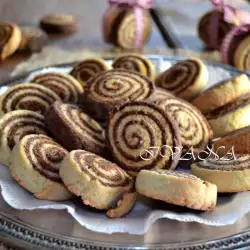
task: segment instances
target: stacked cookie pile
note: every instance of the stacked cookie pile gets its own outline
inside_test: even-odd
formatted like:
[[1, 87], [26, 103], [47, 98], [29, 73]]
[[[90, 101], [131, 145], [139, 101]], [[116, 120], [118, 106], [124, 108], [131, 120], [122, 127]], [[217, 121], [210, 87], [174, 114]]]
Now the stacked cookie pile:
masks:
[[[112, 67], [100, 58], [93, 58], [77, 63], [69, 74], [52, 72], [37, 75], [27, 83], [23, 83], [10, 87], [0, 98], [0, 125], [1, 129], [0, 162], [8, 166], [12, 177], [23, 187], [38, 198], [57, 201], [70, 199], [73, 195], [80, 196], [84, 204], [106, 211], [109, 217], [116, 218], [125, 215], [132, 209], [138, 193], [145, 196], [194, 209], [204, 211], [211, 210], [216, 206], [217, 192], [239, 192], [250, 188], [247, 183], [248, 173], [248, 155], [241, 154], [234, 162], [209, 159], [200, 163], [194, 163], [191, 168], [194, 175], [176, 171], [181, 156], [192, 148], [194, 155], [205, 152], [213, 138], [213, 133], [217, 137], [250, 125], [246, 116], [249, 112], [247, 98], [250, 86], [246, 75], [241, 75], [223, 82], [204, 92], [208, 79], [208, 69], [199, 59], [190, 58], [174, 65], [169, 69], [157, 75], [154, 65], [148, 59], [136, 54], [128, 54], [114, 60]], [[226, 139], [220, 138], [215, 141], [218, 148]], [[237, 122], [232, 122], [237, 115], [242, 118]], [[229, 137], [233, 140], [234, 135]]]

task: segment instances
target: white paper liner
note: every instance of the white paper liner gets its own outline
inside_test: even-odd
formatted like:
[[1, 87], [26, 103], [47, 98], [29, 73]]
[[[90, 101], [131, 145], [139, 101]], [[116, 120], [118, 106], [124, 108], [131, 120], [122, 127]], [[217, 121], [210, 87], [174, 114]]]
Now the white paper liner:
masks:
[[[83, 226], [91, 230], [98, 232], [110, 234], [119, 232], [140, 235], [144, 234], [155, 221], [159, 219], [164, 218], [185, 222], [196, 222], [208, 225], [219, 226], [223, 226], [232, 224], [250, 211], [250, 192], [246, 192], [222, 197], [219, 197], [217, 206], [213, 212], [208, 212], [202, 213], [189, 210], [182, 210], [178, 211], [171, 208], [166, 203], [162, 203], [150, 200], [146, 202], [142, 201], [143, 198], [139, 198], [133, 210], [126, 217], [118, 219], [111, 219], [107, 218], [104, 212], [93, 211], [85, 206], [79, 201], [58, 202], [42, 201], [35, 198], [12, 180], [9, 174], [8, 168], [0, 164], [0, 180], [1, 192], [4, 199], [9, 205], [17, 209], [24, 209], [28, 210], [39, 209], [64, 209]], [[208, 66], [210, 77], [208, 87], [219, 81], [229, 78], [231, 75], [229, 71], [213, 66]], [[35, 76], [36, 74], [48, 72], [69, 72], [71, 68], [55, 68], [51, 67], [30, 74], [26, 80], [27, 81]], [[164, 62], [157, 66], [159, 70], [167, 69], [171, 64], [168, 62]]]

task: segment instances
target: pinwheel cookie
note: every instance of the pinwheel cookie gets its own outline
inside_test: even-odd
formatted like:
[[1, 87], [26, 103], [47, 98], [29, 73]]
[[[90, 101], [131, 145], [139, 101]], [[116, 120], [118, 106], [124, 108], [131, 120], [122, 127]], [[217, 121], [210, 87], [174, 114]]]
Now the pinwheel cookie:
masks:
[[125, 171], [120, 168], [116, 165], [92, 153], [82, 150], [76, 150], [70, 152], [63, 161], [60, 168], [60, 175], [64, 183], [69, 190], [76, 195], [81, 197], [84, 204], [103, 210], [109, 210], [117, 200], [123, 193], [132, 191], [134, 188], [134, 184], [131, 177], [128, 176]]
[[83, 88], [81, 85], [75, 78], [68, 74], [64, 73], [50, 72], [51, 73], [46, 73], [37, 75], [32, 79], [29, 81], [32, 83], [38, 84], [42, 86], [46, 87], [50, 89], [54, 92], [60, 97], [62, 101], [72, 103], [78, 103], [80, 95], [83, 93]]
[[250, 83], [249, 79], [246, 74], [241, 74], [237, 76], [226, 80], [222, 81], [210, 88], [205, 91], [192, 101], [192, 104], [198, 108], [203, 114], [205, 114], [214, 110], [221, 107], [222, 106], [234, 101], [234, 100], [242, 95], [246, 94], [250, 92]]
[[217, 199], [217, 190], [216, 185], [210, 183], [202, 180], [193, 175], [181, 172], [165, 170], [157, 169], [159, 170], [148, 171], [150, 170], [142, 170], [138, 175], [136, 181], [136, 191], [140, 194], [144, 195], [151, 198], [164, 201], [168, 203], [193, 209], [204, 211], [209, 211], [214, 209], [216, 205]]
[[42, 115], [32, 111], [24, 110], [18, 110], [16, 111], [12, 111], [4, 115], [0, 120], [0, 129], [1, 133], [0, 140], [0, 162], [8, 166], [9, 164], [9, 159], [11, 152], [15, 145], [19, 143], [19, 142], [25, 135], [34, 134], [42, 134], [47, 135], [47, 130], [44, 123], [44, 118]]
[[200, 60], [196, 58], [191, 58], [184, 61], [179, 62], [157, 76], [155, 82], [156, 86], [163, 88], [171, 92], [177, 96], [187, 100], [190, 100], [195, 97], [202, 92], [206, 85], [208, 81], [208, 70], [205, 64]]
[[7, 113], [11, 111], [18, 110], [29, 110], [37, 112], [41, 114], [45, 114], [45, 113], [49, 108], [51, 104], [58, 100], [61, 100], [59, 96], [54, 92], [48, 88], [37, 84], [22, 83], [24, 84], [20, 84], [10, 87], [0, 98], [0, 117]]
[[192, 173], [197, 176], [203, 180], [208, 181], [216, 185], [219, 192], [225, 193], [238, 192], [250, 190], [250, 155], [249, 154], [245, 155], [230, 156], [228, 159], [214, 159], [212, 158], [207, 160], [192, 164], [191, 167]]
[[49, 130], [54, 136], [65, 148], [69, 150], [80, 149], [84, 149], [91, 152], [103, 155], [105, 155], [106, 150], [106, 146], [104, 136], [104, 132], [100, 125], [96, 121], [92, 119], [86, 114], [78, 107], [74, 105], [61, 103], [62, 102], [55, 102], [50, 108], [50, 109], [45, 115], [45, 124]]
[[0, 42], [1, 46], [0, 47], [0, 60], [3, 60], [7, 58], [7, 57], [11, 55], [18, 49], [21, 42], [21, 40], [22, 36], [19, 27], [12, 23], [8, 23], [6, 22], [4, 23], [0, 23]]
[[240, 129], [250, 125], [250, 94], [246, 94], [238, 98], [234, 101], [206, 114], [206, 117], [212, 128], [214, 133], [214, 137], [221, 137], [226, 135], [238, 129]]
[[44, 200], [51, 200], [56, 201], [67, 200], [73, 196], [62, 183], [59, 173], [60, 163], [68, 153], [65, 149], [48, 137], [43, 135], [26, 135], [14, 148], [11, 154], [9, 167], [11, 175], [18, 183], [21, 186], [33, 194], [36, 198]]
[[180, 157], [181, 147], [181, 141], [180, 132], [177, 124], [169, 114], [165, 113], [163, 109], [154, 104], [146, 102], [140, 102], [131, 102], [122, 106], [112, 113], [107, 123], [106, 137], [107, 143], [116, 162], [131, 175], [135, 176], [143, 169], [156, 169], [160, 168], [175, 169]]

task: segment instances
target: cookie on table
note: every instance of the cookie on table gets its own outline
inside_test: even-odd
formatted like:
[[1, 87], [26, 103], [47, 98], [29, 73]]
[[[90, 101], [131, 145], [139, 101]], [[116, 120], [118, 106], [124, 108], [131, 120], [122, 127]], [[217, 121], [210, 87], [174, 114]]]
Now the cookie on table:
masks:
[[26, 135], [14, 148], [11, 154], [9, 167], [12, 178], [17, 181], [18, 184], [33, 194], [37, 198], [42, 200], [61, 201], [72, 198], [73, 196], [63, 184], [59, 174], [60, 164], [67, 154], [68, 152], [58, 144], [48, 137], [43, 135]]
[[127, 175], [126, 172], [119, 167], [117, 165], [106, 160], [101, 157], [89, 152], [82, 150], [73, 150], [66, 156], [61, 164], [60, 171], [60, 175], [65, 185], [71, 192], [77, 196], [80, 196], [84, 204], [98, 209], [105, 210], [110, 209], [123, 192], [129, 192], [135, 187], [132, 178]]
[[58, 100], [61, 100], [59, 96], [53, 91], [46, 87], [42, 86], [38, 84], [24, 83], [12, 86], [5, 92], [0, 96], [0, 117], [7, 113], [11, 111], [18, 110], [30, 110], [44, 115], [49, 108], [51, 104]]
[[214, 110], [233, 101], [237, 98], [241, 96], [250, 92], [250, 83], [249, 79], [246, 74], [241, 74], [239, 75], [229, 79], [225, 80], [222, 81], [210, 88], [205, 91], [193, 100], [192, 101], [191, 103], [195, 106], [204, 114], [205, 114]]
[[213, 141], [213, 149], [216, 154], [222, 157], [224, 156], [233, 149], [234, 153], [237, 154], [250, 154], [250, 126], [243, 128], [232, 132], [223, 137], [217, 138]]
[[224, 136], [236, 130], [246, 127], [250, 125], [250, 94], [248, 93], [238, 98], [233, 102], [227, 104], [217, 109], [206, 114], [206, 117], [214, 133], [214, 138]]
[[121, 69], [115, 69], [103, 72], [102, 72], [88, 80], [84, 89], [84, 92], [81, 99], [81, 103], [84, 110], [88, 113], [94, 118], [102, 120], [106, 120], [109, 114], [110, 110], [125, 103], [132, 101], [138, 101], [152, 98], [154, 94], [154, 84], [148, 77], [144, 76], [139, 73], [125, 70]]
[[24, 110], [15, 110], [17, 111], [12, 111], [4, 115], [0, 120], [0, 129], [1, 133], [0, 140], [0, 163], [1, 163], [7, 166], [9, 165], [9, 159], [11, 152], [15, 145], [19, 143], [19, 142], [25, 135], [34, 134], [42, 134], [47, 135], [47, 129], [45, 128], [44, 119], [43, 115], [37, 113], [32, 111]]
[[84, 149], [91, 152], [98, 154], [105, 155], [106, 151], [106, 145], [104, 135], [104, 131], [100, 125], [94, 120], [86, 114], [78, 107], [74, 105], [61, 103], [62, 102], [54, 102], [53, 104], [45, 115], [45, 123], [48, 129], [59, 142], [69, 151], [77, 149]]
[[40, 21], [40, 27], [45, 31], [48, 33], [60, 33], [69, 34], [74, 33], [78, 31], [78, 22], [77, 18], [71, 15], [65, 14], [51, 14], [44, 16]]
[[157, 101], [153, 102], [160, 107], [171, 116], [171, 118], [175, 120], [179, 128], [181, 137], [181, 142], [183, 147], [183, 151], [188, 151], [192, 149], [194, 154], [198, 154], [202, 151], [205, 150], [210, 143], [213, 135], [213, 132], [206, 118], [198, 109], [188, 102], [182, 99], [172, 96], [167, 97], [169, 98], [155, 100]]
[[241, 70], [250, 70], [250, 62], [249, 58], [250, 48], [250, 37], [248, 36], [247, 36], [240, 42], [235, 52], [234, 57], [234, 63], [235, 67]]
[[103, 71], [110, 70], [112, 67], [108, 65], [108, 64], [104, 59], [100, 58], [91, 58], [84, 60], [77, 63], [74, 66], [70, 73], [70, 74], [78, 80], [82, 85], [83, 86], [85, 86], [86, 81], [87, 81], [92, 77]]
[[18, 49], [20, 51], [36, 52], [40, 52], [46, 44], [48, 39], [48, 37], [44, 31], [38, 28], [34, 27], [24, 26], [25, 27], [20, 27], [22, 36], [21, 42]]
[[79, 101], [80, 96], [83, 92], [83, 88], [79, 82], [72, 76], [68, 74], [64, 73], [52, 72], [48, 72], [50, 73], [45, 73], [36, 75], [33, 79], [30, 80], [31, 83], [35, 83], [48, 88], [52, 90], [54, 92], [60, 97], [62, 101], [72, 103], [78, 103]]
[[234, 160], [232, 155], [230, 160], [226, 159], [216, 159], [210, 158], [200, 162], [192, 164], [191, 167], [192, 174], [204, 180], [212, 183], [216, 185], [218, 192], [223, 193], [229, 193], [246, 191], [250, 190], [250, 154], [244, 155], [237, 155]]
[[0, 50], [0, 60], [4, 60], [5, 59], [11, 55], [18, 49], [21, 42], [21, 33], [20, 28], [16, 25], [12, 23], [6, 22], [2, 22], [4, 23], [0, 23], [0, 45], [1, 43]]
[[154, 64], [147, 58], [139, 54], [127, 54], [118, 57], [115, 59], [114, 60], [113, 65], [112, 63], [113, 68], [126, 70], [133, 71], [140, 73], [150, 78], [150, 79], [154, 79], [156, 71], [155, 68]]
[[106, 136], [106, 140], [111, 153], [114, 159], [120, 167], [127, 171], [130, 175], [135, 176], [143, 169], [156, 169], [160, 168], [175, 169], [179, 161], [181, 148], [181, 138], [178, 126], [173, 117], [156, 105], [148, 102], [138, 101], [134, 101], [120, 107], [110, 115], [110, 117], [107, 123]]
[[202, 180], [193, 175], [182, 172], [172, 171], [159, 169], [151, 171], [147, 170], [142, 170], [138, 175], [136, 181], [136, 190], [139, 194], [158, 200], [164, 201], [171, 204], [182, 206], [192, 209], [204, 211], [210, 211], [214, 209], [216, 205], [217, 199], [217, 187], [213, 184]]
[[208, 82], [208, 70], [206, 66], [200, 59], [196, 58], [189, 58], [189, 59], [179, 62], [175, 64], [165, 71], [159, 74], [156, 78], [155, 82], [156, 86], [167, 90], [171, 92], [175, 95], [189, 101], [194, 98], [202, 92]]

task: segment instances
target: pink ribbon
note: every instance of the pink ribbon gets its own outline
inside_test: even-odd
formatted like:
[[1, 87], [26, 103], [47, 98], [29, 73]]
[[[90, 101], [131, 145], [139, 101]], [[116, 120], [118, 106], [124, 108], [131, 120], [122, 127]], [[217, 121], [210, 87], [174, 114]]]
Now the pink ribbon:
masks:
[[[226, 22], [234, 24], [235, 23], [235, 19], [239, 21], [237, 25], [241, 25], [241, 24], [250, 22], [250, 17], [249, 13], [244, 12], [231, 6], [227, 4], [226, 5], [224, 0], [210, 0], [213, 5], [215, 10], [219, 10], [223, 10], [224, 14], [224, 19]], [[215, 50], [218, 46], [219, 21], [220, 14], [218, 11], [214, 11], [212, 14], [211, 19], [209, 26], [209, 47]], [[245, 20], [241, 19], [243, 14], [245, 15]]]
[[231, 45], [234, 40], [235, 37], [240, 36], [244, 37], [248, 35], [250, 31], [250, 25], [248, 22], [247, 24], [243, 24], [239, 26], [235, 26], [225, 37], [221, 46], [221, 52], [220, 50], [221, 56], [221, 62], [227, 64], [234, 63], [229, 61], [229, 50]]
[[130, 7], [134, 9], [135, 17], [136, 34], [135, 45], [136, 48], [140, 47], [142, 43], [143, 33], [143, 9], [149, 9], [154, 7], [153, 0], [137, 0], [133, 1], [113, 0], [109, 0], [109, 7], [107, 11], [105, 13], [103, 17], [103, 32], [104, 40], [108, 42], [108, 35], [106, 31], [107, 27], [106, 28], [109, 13], [113, 8], [117, 6], [120, 7]]

